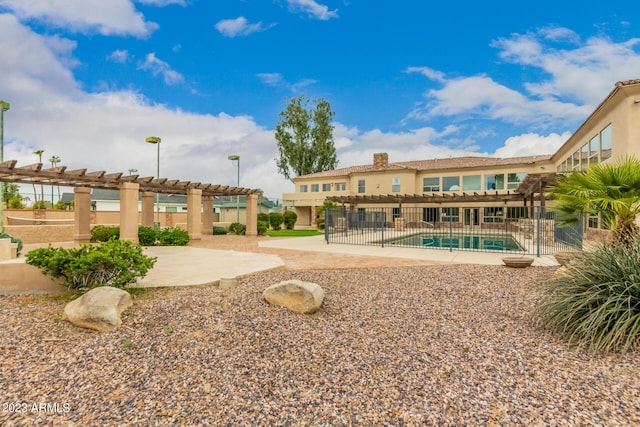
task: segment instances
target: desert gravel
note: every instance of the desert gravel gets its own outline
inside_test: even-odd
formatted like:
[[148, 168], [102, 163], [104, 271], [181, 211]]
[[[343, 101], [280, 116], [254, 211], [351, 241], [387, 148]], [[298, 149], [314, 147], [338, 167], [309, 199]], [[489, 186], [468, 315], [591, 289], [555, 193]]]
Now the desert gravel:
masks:
[[[277, 270], [244, 277], [237, 288], [221, 290], [214, 286], [155, 290], [134, 299], [134, 306], [123, 314], [123, 327], [107, 334], [77, 328], [60, 319], [65, 301], [41, 296], [0, 296], [2, 334], [0, 338], [0, 425], [127, 426], [267, 426], [290, 425], [331, 426], [497, 425], [556, 426], [640, 426], [640, 355], [595, 355], [567, 346], [541, 329], [532, 319], [538, 284], [554, 272], [553, 268], [510, 269], [502, 266], [437, 265], [331, 270]], [[269, 285], [292, 277], [322, 285], [326, 295], [322, 310], [312, 315], [301, 315], [267, 304], [260, 293]]]

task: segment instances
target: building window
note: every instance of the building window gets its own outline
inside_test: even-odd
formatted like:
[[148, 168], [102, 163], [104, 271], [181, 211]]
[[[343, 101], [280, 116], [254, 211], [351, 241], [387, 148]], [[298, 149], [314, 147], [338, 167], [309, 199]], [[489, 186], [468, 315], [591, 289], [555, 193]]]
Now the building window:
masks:
[[499, 223], [503, 222], [503, 218], [504, 212], [503, 207], [488, 207], [484, 209], [484, 215], [483, 219], [485, 223]]
[[319, 184], [311, 184], [311, 192], [319, 192]]
[[443, 177], [442, 179], [442, 183], [443, 191], [459, 191], [460, 189], [460, 177], [458, 176], [453, 176], [451, 177]]
[[327, 183], [323, 184], [322, 185], [322, 190], [323, 192], [327, 192], [331, 191], [331, 184]]
[[301, 186], [300, 184], [300, 192], [307, 192], [308, 190], [308, 186], [306, 184], [302, 184]]
[[586, 170], [589, 165], [588, 163], [589, 153], [589, 144], [584, 144], [581, 149], [580, 151], [581, 165], [581, 170]]
[[440, 190], [440, 180], [439, 176], [434, 178], [423, 178], [423, 192], [439, 192]]
[[395, 207], [393, 208], [392, 209], [392, 217], [394, 221], [397, 218], [401, 217], [401, 210], [399, 207]]
[[485, 190], [504, 190], [504, 174], [492, 174], [488, 175], [485, 175]]
[[596, 135], [590, 140], [589, 145], [590, 156], [589, 157], [589, 164], [590, 166], [599, 163], [599, 156], [600, 152], [599, 141], [599, 135]]
[[598, 214], [593, 214], [595, 215], [589, 215], [588, 220], [588, 227], [591, 228], [595, 228], [595, 229], [599, 228], [599, 218]]
[[365, 193], [366, 189], [365, 184], [365, 180], [358, 180], [358, 193]]
[[482, 190], [481, 189], [481, 175], [475, 175], [471, 176], [463, 176], [463, 182], [462, 189], [466, 191]]
[[337, 191], [346, 191], [346, 183], [335, 183], [336, 192]]
[[400, 178], [392, 178], [392, 192], [400, 192]]
[[527, 208], [525, 207], [507, 207], [507, 219], [511, 219], [526, 218], [527, 216]]
[[507, 183], [507, 188], [510, 189], [516, 189], [520, 184], [526, 177], [528, 173], [510, 173], [508, 174]]
[[444, 207], [442, 208], [441, 209], [441, 221], [444, 222], [459, 222], [459, 208], [452, 208]]
[[600, 156], [600, 160], [603, 161], [611, 157], [612, 153], [612, 125], [610, 124], [602, 130], [600, 134], [601, 145]]
[[426, 222], [433, 223], [438, 222], [439, 220], [439, 209], [437, 208], [423, 208], [423, 211], [422, 220]]

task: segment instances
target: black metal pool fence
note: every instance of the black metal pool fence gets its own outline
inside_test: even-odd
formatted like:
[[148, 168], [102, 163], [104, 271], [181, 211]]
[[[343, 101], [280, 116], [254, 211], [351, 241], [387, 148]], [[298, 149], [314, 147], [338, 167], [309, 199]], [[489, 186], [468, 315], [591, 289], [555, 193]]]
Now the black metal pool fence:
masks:
[[325, 210], [325, 239], [327, 243], [405, 247], [471, 251], [496, 252], [515, 254], [546, 255], [559, 251], [582, 249], [583, 231], [583, 223], [568, 227], [560, 227], [555, 220], [555, 214], [547, 208], [539, 207], [483, 206], [485, 207], [397, 207], [375, 208], [333, 208]]

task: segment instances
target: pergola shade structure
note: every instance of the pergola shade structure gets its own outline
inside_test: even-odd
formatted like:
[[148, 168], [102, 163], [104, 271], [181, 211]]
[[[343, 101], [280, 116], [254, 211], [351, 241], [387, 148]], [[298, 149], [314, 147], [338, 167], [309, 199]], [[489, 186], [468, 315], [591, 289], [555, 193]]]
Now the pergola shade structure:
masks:
[[557, 173], [536, 173], [528, 175], [516, 189], [504, 192], [494, 191], [454, 192], [448, 193], [438, 192], [419, 194], [356, 195], [332, 196], [327, 198], [332, 201], [343, 204], [391, 204], [414, 203], [437, 204], [457, 202], [462, 203], [487, 202], [491, 203], [500, 202], [513, 202], [522, 201], [526, 207], [527, 201], [533, 206], [533, 201], [539, 201], [541, 206], [545, 206], [545, 190], [557, 182]]
[[121, 238], [137, 242], [138, 214], [138, 193], [142, 191], [142, 225], [153, 225], [153, 195], [157, 193], [170, 194], [181, 194], [187, 196], [187, 230], [192, 239], [200, 239], [203, 224], [207, 234], [211, 234], [213, 225], [213, 200], [215, 196], [238, 196], [243, 195], [247, 197], [247, 214], [246, 235], [257, 235], [257, 190], [252, 189], [162, 178], [144, 177], [99, 171], [89, 172], [85, 169], [67, 170], [66, 165], [43, 169], [43, 163], [38, 163], [17, 168], [17, 160], [0, 162], [0, 181], [25, 184], [34, 184], [75, 187], [75, 232], [74, 239], [79, 242], [89, 241], [90, 235], [90, 193], [92, 188], [120, 190], [120, 218]]
[[66, 165], [43, 169], [43, 163], [38, 163], [16, 168], [17, 160], [11, 160], [0, 163], [0, 181], [29, 184], [39, 184], [72, 187], [83, 187], [109, 189], [119, 189], [122, 183], [135, 183], [140, 185], [139, 190], [155, 192], [166, 194], [187, 194], [188, 190], [198, 189], [202, 191], [202, 196], [229, 196], [254, 194], [256, 190], [246, 188], [234, 187], [188, 181], [172, 180], [165, 178], [141, 177], [137, 175], [123, 175], [123, 173], [108, 173], [101, 171], [87, 172], [87, 169], [67, 170]]

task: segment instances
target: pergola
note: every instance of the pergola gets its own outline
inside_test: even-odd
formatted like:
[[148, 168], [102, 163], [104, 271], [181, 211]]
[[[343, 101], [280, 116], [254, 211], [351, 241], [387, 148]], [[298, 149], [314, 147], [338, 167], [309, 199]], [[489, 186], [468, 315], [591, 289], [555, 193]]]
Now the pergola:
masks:
[[545, 197], [544, 193], [547, 187], [555, 184], [558, 176], [554, 173], [540, 173], [528, 175], [520, 184], [517, 189], [504, 192], [494, 191], [482, 191], [442, 193], [406, 194], [330, 196], [328, 200], [343, 204], [390, 204], [415, 203], [428, 204], [484, 202], [491, 203], [500, 202], [504, 203], [522, 201], [525, 207], [528, 201], [532, 207], [535, 201], [540, 201], [540, 206], [545, 207]]
[[[247, 199], [247, 214], [246, 235], [257, 235], [257, 190], [252, 189], [162, 178], [144, 177], [99, 171], [89, 172], [85, 169], [67, 170], [66, 165], [43, 169], [43, 163], [37, 163], [17, 168], [17, 160], [11, 160], [0, 163], [0, 181], [27, 184], [41, 184], [57, 186], [74, 187], [74, 196], [75, 214], [74, 218], [75, 230], [74, 239], [79, 242], [86, 242], [90, 240], [90, 194], [92, 188], [120, 190], [120, 226], [121, 238], [137, 242], [138, 214], [138, 196], [141, 191], [142, 209], [142, 226], [153, 226], [153, 217], [154, 197], [156, 193], [171, 194], [187, 195], [187, 230], [192, 239], [200, 239], [204, 225], [204, 234], [211, 234], [213, 225], [213, 200], [215, 196], [236, 196], [245, 195]], [[201, 214], [201, 206], [205, 207]]]

